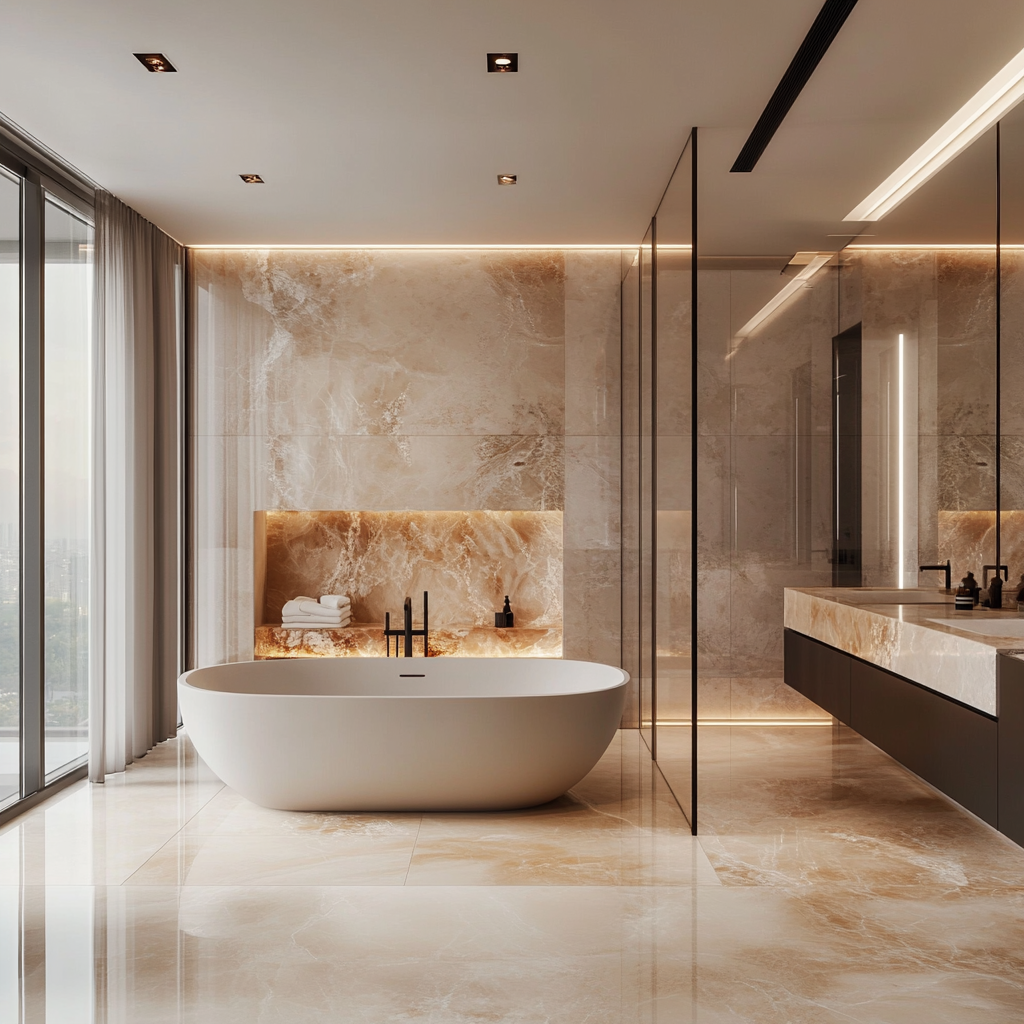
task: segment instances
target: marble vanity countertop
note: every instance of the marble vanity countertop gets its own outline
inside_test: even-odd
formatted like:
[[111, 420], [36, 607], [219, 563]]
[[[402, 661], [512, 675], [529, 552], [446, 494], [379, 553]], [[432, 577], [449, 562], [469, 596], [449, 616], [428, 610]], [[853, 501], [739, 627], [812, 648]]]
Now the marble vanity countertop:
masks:
[[[1022, 621], [1015, 608], [996, 610], [980, 607], [968, 612], [955, 612], [952, 597], [943, 591], [907, 591], [905, 603], [900, 601], [900, 592], [850, 588], [786, 588], [784, 626], [991, 715], [997, 715], [996, 670], [998, 653], [1020, 653], [1024, 646], [1022, 635], [983, 635], [958, 627], [958, 621], [967, 626], [978, 619], [1012, 619], [1015, 630]], [[934, 619], [956, 620], [949, 624]]]

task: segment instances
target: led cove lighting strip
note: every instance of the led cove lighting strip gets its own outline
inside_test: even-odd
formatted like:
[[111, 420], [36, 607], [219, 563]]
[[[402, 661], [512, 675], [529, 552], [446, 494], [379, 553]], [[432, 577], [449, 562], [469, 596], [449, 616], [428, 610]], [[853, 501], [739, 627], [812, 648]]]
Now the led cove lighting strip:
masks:
[[867, 222], [878, 221], [916, 191], [957, 155], [971, 144], [1024, 98], [1024, 50], [1022, 50], [931, 137], [887, 178], [860, 204], [845, 217], [844, 221]]
[[904, 352], [904, 334], [899, 334], [898, 339], [898, 571], [897, 588], [902, 589], [905, 585], [904, 577], [905, 555], [904, 513], [905, 509], [905, 496], [904, 447], [905, 443]]
[[[361, 251], [416, 250], [429, 251], [450, 250], [454, 251], [471, 250], [507, 250], [511, 251], [534, 250], [556, 251], [563, 250], [581, 251], [596, 250], [618, 250], [635, 251], [639, 248], [636, 242], [627, 244], [610, 244], [606, 243], [584, 244], [401, 244], [288, 244], [266, 243], [226, 244], [189, 244], [187, 248], [197, 250], [222, 250], [239, 251], [254, 250]], [[659, 249], [672, 247], [659, 246]]]
[[823, 266], [831, 260], [832, 254], [816, 256], [786, 285], [747, 322], [734, 336], [739, 339], [745, 339], [765, 320], [791, 297], [805, 286], [806, 282]]

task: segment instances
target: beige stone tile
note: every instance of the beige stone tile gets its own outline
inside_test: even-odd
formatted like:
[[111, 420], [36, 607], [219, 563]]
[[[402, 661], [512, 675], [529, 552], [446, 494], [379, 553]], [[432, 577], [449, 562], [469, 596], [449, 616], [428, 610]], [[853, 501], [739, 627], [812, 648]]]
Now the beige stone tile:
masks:
[[185, 737], [157, 745], [146, 757], [131, 764], [125, 772], [112, 775], [100, 786], [81, 781], [9, 823], [0, 833], [0, 884], [61, 885], [120, 884], [159, 850], [181, 827], [224, 787], [208, 769]]
[[392, 814], [388, 815], [348, 814], [337, 812], [295, 812], [265, 808], [251, 802], [226, 786], [182, 828], [182, 836], [249, 836], [303, 837], [314, 836], [354, 836], [392, 838], [415, 836], [419, 826], [419, 814]]
[[519, 822], [478, 821], [425, 818], [419, 833], [407, 885], [607, 885], [611, 886], [721, 884], [699, 847], [689, 833], [650, 830], [633, 826], [592, 830], [534, 823], [525, 830]]
[[401, 885], [405, 882], [415, 838], [415, 832], [381, 833], [366, 830], [359, 832], [316, 833], [295, 835], [227, 834], [178, 836], [165, 845], [125, 881], [127, 885], [171, 885], [194, 886], [257, 885]]
[[939, 814], [927, 821], [917, 820], [917, 824], [869, 833], [849, 822], [847, 830], [822, 824], [812, 832], [795, 832], [782, 835], [702, 837], [701, 845], [723, 884], [733, 886], [765, 886], [797, 893], [819, 888], [845, 891], [873, 897], [936, 898], [969, 890], [985, 892], [1024, 892], [1024, 851], [986, 835], [949, 835]]

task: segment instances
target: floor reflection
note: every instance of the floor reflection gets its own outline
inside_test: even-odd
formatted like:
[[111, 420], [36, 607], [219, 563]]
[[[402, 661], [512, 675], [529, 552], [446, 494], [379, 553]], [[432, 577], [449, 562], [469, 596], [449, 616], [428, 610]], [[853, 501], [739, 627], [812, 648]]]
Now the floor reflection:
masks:
[[703, 835], [696, 841], [636, 731], [621, 733], [595, 771], [569, 795], [542, 808], [496, 814], [357, 815], [276, 813], [250, 805], [212, 777], [184, 737], [161, 747], [103, 788], [79, 784], [0, 830], [0, 1021], [58, 1024], [393, 1021], [457, 1024], [472, 1021], [676, 1024], [680, 1022], [1004, 1022], [1024, 1016], [1024, 854], [844, 728], [701, 728]]

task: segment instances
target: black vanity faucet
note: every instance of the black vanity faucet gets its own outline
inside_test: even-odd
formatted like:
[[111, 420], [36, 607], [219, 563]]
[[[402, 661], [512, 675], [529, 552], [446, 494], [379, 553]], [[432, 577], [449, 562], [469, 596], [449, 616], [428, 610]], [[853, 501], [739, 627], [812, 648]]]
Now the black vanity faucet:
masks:
[[988, 587], [988, 569], [996, 570], [995, 575], [998, 576], [1001, 569], [1005, 580], [1008, 582], [1009, 577], [1008, 572], [1008, 565], [1003, 565], [997, 566], [993, 564], [991, 565], [983, 565], [983, 587]]
[[945, 588], [948, 592], [951, 588], [951, 564], [948, 558], [944, 564], [934, 565], [923, 565], [919, 566], [919, 571], [934, 570], [942, 570], [945, 574]]

